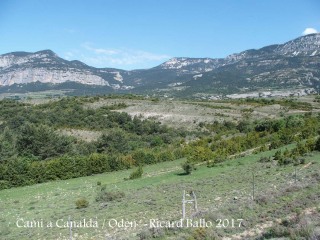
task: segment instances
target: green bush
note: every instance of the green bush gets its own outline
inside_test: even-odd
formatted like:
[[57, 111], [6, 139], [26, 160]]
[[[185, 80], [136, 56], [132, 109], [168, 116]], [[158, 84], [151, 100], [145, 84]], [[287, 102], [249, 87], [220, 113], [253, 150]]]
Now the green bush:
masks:
[[106, 192], [105, 188], [102, 188], [100, 192], [98, 192], [96, 199], [97, 202], [108, 202], [118, 200], [124, 197], [125, 197], [125, 193], [120, 191], [113, 192], [107, 191]]
[[0, 180], [0, 190], [5, 189], [11, 188], [10, 187], [10, 183], [8, 181], [4, 180]]
[[270, 162], [271, 160], [271, 158], [269, 157], [261, 157], [259, 160], [259, 162]]
[[195, 168], [194, 164], [190, 161], [185, 161], [187, 162], [183, 163], [182, 167], [186, 175], [190, 175]]
[[211, 150], [209, 148], [200, 146], [195, 146], [197, 147], [193, 148], [191, 154], [188, 158], [190, 161], [195, 162], [204, 162], [213, 158], [213, 154]]
[[274, 160], [279, 160], [283, 158], [283, 156], [281, 150], [277, 150], [279, 151], [276, 151], [273, 157], [274, 157]]
[[173, 161], [174, 160], [174, 156], [171, 151], [165, 151], [160, 153], [159, 153], [158, 157], [157, 155], [158, 162]]
[[298, 160], [300, 164], [305, 164], [306, 159], [304, 158], [299, 158]]
[[130, 174], [129, 178], [130, 180], [140, 178], [142, 177], [143, 171], [142, 166], [139, 166], [138, 169], [137, 169], [133, 172]]
[[320, 137], [319, 137], [316, 142], [315, 144], [315, 148], [314, 146], [315, 150], [320, 151]]
[[79, 198], [81, 199], [76, 200], [75, 204], [76, 204], [77, 209], [86, 208], [89, 206], [89, 202], [84, 198]]
[[132, 154], [132, 156], [135, 161], [137, 165], [152, 164], [157, 163], [158, 159], [157, 159], [155, 154], [152, 152], [147, 150], [147, 151], [143, 149], [141, 149], [134, 151]]
[[210, 168], [215, 166], [215, 161], [213, 160], [207, 160], [207, 167]]
[[284, 157], [278, 160], [278, 163], [281, 167], [283, 165], [287, 165], [293, 163], [294, 162], [292, 158], [286, 158]]

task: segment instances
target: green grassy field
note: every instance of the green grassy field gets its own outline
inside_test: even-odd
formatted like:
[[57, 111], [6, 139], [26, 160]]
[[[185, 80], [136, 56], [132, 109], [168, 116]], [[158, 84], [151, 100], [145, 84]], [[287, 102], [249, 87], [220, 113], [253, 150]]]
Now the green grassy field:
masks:
[[[268, 222], [274, 222], [278, 219], [283, 219], [291, 214], [315, 207], [319, 211], [315, 217], [319, 218], [320, 180], [320, 153], [314, 153], [307, 157], [305, 165], [280, 167], [272, 162], [262, 163], [258, 161], [262, 156], [270, 156], [274, 154], [275, 150], [226, 161], [210, 169], [204, 165], [200, 166], [190, 175], [182, 175], [181, 165], [184, 159], [144, 167], [144, 173], [141, 179], [125, 181], [133, 170], [128, 170], [42, 184], [5, 190], [0, 191], [0, 239], [10, 240], [23, 239], [69, 239], [69, 227], [56, 227], [56, 220], [61, 219], [66, 223], [70, 215], [72, 220], [91, 219], [97, 222], [98, 227], [88, 228], [72, 228], [73, 239], [139, 239], [135, 234], [140, 233], [140, 238], [150, 236], [149, 225], [150, 218], [168, 221], [181, 219], [181, 203], [183, 190], [192, 190], [196, 193], [198, 202], [198, 213], [196, 217], [208, 219], [215, 222], [219, 219], [243, 219], [243, 224], [239, 227], [233, 227], [219, 228], [215, 226], [213, 230], [220, 238], [233, 239], [244, 231], [255, 231], [256, 226]], [[186, 239], [187, 234], [192, 234], [196, 229], [160, 229], [158, 233], [159, 239]], [[98, 181], [110, 192], [120, 191], [125, 193], [124, 197], [118, 201], [114, 201], [102, 203], [95, 200], [101, 188], [97, 183]], [[109, 219], [135, 221], [137, 226], [124, 228], [120, 226], [112, 227], [108, 226]], [[87, 208], [77, 209], [75, 203], [78, 198], [86, 198], [90, 204]], [[43, 223], [43, 227], [23, 227], [26, 222], [34, 220]], [[252, 188], [253, 172], [255, 176], [255, 201], [252, 200]], [[319, 223], [311, 221], [316, 229], [320, 227]], [[53, 227], [46, 227], [49, 221], [53, 223]], [[187, 216], [193, 213], [188, 207]], [[255, 238], [247, 236], [242, 239]], [[295, 169], [297, 173], [295, 182]]]

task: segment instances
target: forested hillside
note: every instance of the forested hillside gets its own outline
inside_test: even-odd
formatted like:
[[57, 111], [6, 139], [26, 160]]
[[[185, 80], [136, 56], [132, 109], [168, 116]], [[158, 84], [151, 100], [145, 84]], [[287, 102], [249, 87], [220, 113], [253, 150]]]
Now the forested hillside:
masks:
[[[320, 147], [316, 139], [319, 133], [320, 117], [309, 113], [301, 115], [283, 117], [279, 119], [271, 119], [255, 120], [249, 118], [250, 112], [243, 111], [243, 119], [239, 121], [223, 121], [201, 122], [196, 130], [190, 131], [166, 126], [153, 118], [146, 119], [141, 116], [132, 116], [124, 112], [118, 111], [127, 106], [124, 102], [119, 102], [94, 108], [91, 104], [103, 99], [113, 99], [104, 95], [103, 97], [71, 97], [36, 105], [10, 100], [0, 100], [1, 133], [0, 138], [0, 188], [7, 188], [44, 182], [52, 180], [72, 178], [113, 171], [187, 157], [185, 165], [193, 165], [197, 163], [206, 161], [209, 166], [249, 150], [260, 151], [277, 148], [290, 143], [297, 142], [297, 149], [290, 153], [285, 153], [283, 158], [278, 156], [279, 164], [300, 163], [300, 156]], [[258, 105], [283, 104], [288, 107], [308, 110], [312, 108], [310, 104], [286, 101], [265, 101], [249, 99], [245, 103]], [[97, 133], [96, 139], [86, 141], [71, 134], [64, 134], [69, 131], [84, 131]], [[139, 96], [129, 96], [134, 99]], [[238, 105], [244, 102], [238, 101]]]
[[[124, 103], [111, 106], [94, 109], [85, 106], [86, 103], [95, 102], [98, 98], [67, 98], [39, 105], [32, 105], [10, 100], [4, 100], [0, 102], [1, 127], [0, 160], [0, 173], [1, 188], [31, 184], [58, 179], [64, 179], [129, 168], [136, 165], [165, 161], [180, 157], [178, 153], [173, 148], [186, 133], [161, 125], [158, 121], [146, 120], [136, 117], [132, 117], [125, 113], [115, 112], [111, 110], [125, 107]], [[74, 137], [61, 134], [60, 129], [90, 130], [102, 133], [100, 137], [94, 141], [87, 142]]]

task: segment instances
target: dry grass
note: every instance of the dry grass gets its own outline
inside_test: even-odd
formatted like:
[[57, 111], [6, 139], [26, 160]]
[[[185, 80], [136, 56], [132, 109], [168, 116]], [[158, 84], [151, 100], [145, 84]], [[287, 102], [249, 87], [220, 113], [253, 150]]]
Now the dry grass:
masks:
[[[300, 113], [304, 113], [304, 111], [290, 110], [284, 108], [277, 104], [266, 106], [253, 106], [249, 104], [244, 104], [238, 105], [226, 102], [217, 102], [177, 101], [164, 100], [157, 102], [146, 100], [118, 99], [105, 99], [92, 103], [86, 104], [86, 107], [97, 108], [104, 106], [109, 106], [121, 103], [125, 103], [129, 107], [115, 111], [126, 112], [132, 116], [140, 116], [144, 118], [152, 118], [170, 126], [185, 128], [189, 130], [193, 130], [198, 127], [199, 123], [202, 122], [212, 123], [214, 121], [238, 121], [246, 117], [251, 119], [274, 118], [279, 118], [280, 116]], [[251, 109], [254, 111], [248, 115], [244, 115], [243, 109]], [[316, 103], [319, 107], [320, 104]]]
[[96, 141], [102, 134], [102, 132], [86, 130], [74, 129], [61, 129], [57, 131], [59, 132], [58, 133], [65, 135], [74, 137], [80, 140], [82, 140], [88, 142]]

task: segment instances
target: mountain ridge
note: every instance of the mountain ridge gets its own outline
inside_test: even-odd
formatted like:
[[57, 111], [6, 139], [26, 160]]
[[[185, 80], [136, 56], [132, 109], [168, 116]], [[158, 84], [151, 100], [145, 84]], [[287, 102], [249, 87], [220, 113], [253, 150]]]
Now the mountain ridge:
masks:
[[[154, 91], [161, 89], [170, 88], [169, 91], [174, 91], [179, 86], [186, 88], [194, 87], [198, 89], [197, 85], [203, 85], [216, 91], [222, 88], [228, 87], [228, 82], [235, 88], [241, 89], [249, 83], [254, 84], [258, 87], [262, 85], [280, 85], [284, 82], [290, 82], [289, 86], [312, 86], [319, 83], [320, 33], [298, 37], [282, 44], [275, 44], [256, 49], [250, 49], [237, 53], [231, 54], [224, 58], [202, 58], [174, 57], [159, 65], [149, 69], [125, 70], [113, 68], [95, 68], [77, 60], [68, 61], [60, 57], [50, 49], [43, 50], [32, 53], [20, 51], [0, 55], [0, 86], [6, 86], [39, 82], [45, 83], [60, 84], [67, 81], [73, 81], [81, 84], [106, 86], [111, 91], [148, 89]], [[197, 80], [198, 84], [193, 81]]]

